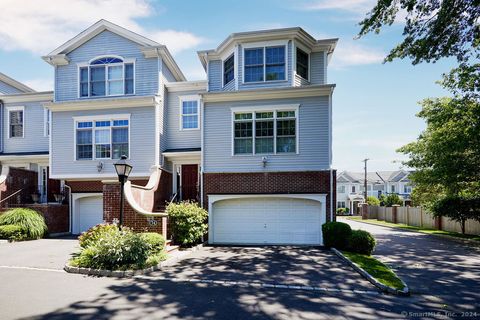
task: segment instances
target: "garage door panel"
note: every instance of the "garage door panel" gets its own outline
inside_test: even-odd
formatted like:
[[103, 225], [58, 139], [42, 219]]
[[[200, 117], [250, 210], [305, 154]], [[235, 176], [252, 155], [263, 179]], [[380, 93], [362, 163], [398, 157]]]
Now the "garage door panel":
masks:
[[317, 201], [293, 198], [258, 198], [235, 199], [220, 201], [213, 205], [213, 243], [263, 244], [321, 244], [321, 204]]
[[79, 224], [77, 229], [79, 233], [83, 232], [89, 229], [94, 226], [103, 222], [103, 196], [96, 196], [90, 197], [82, 198], [78, 200], [78, 222]]

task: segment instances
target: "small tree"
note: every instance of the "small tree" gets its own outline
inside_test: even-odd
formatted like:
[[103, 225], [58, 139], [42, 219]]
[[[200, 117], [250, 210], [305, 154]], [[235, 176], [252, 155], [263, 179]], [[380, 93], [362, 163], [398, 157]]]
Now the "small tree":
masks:
[[459, 195], [449, 195], [451, 196], [446, 196], [434, 202], [431, 206], [431, 210], [434, 216], [438, 217], [443, 216], [447, 217], [461, 224], [461, 228], [462, 234], [465, 234], [465, 223], [468, 219], [472, 219], [480, 221], [480, 199], [479, 197]]
[[374, 196], [368, 196], [366, 201], [368, 205], [373, 206], [379, 206], [380, 204], [380, 200]]
[[382, 194], [380, 197], [379, 202], [380, 200], [380, 205], [383, 206], [390, 207], [394, 205], [402, 205], [403, 203], [402, 199], [396, 194], [390, 194], [386, 195], [386, 196]]

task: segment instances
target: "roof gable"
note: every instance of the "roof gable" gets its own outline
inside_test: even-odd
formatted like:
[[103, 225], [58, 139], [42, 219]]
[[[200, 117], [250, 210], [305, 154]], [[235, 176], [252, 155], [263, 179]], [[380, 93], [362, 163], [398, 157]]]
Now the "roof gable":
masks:
[[19, 91], [17, 92], [2, 92], [0, 89], [0, 94], [23, 93], [35, 92], [35, 90], [16, 80], [0, 72], [0, 86], [1, 88], [1, 83], [3, 83], [10, 87], [14, 88], [15, 89]]

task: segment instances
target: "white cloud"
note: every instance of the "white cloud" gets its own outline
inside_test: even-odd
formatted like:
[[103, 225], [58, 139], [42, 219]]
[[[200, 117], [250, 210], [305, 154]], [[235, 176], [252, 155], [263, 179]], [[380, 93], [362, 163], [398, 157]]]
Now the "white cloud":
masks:
[[147, 0], [59, 0], [51, 1], [23, 0], [20, 6], [17, 0], [2, 0], [2, 17], [0, 21], [0, 48], [7, 50], [27, 50], [39, 54], [46, 54], [74, 36], [95, 22], [103, 18], [142, 35], [152, 35], [156, 41], [169, 45], [171, 51], [177, 51], [193, 47], [199, 44], [203, 40], [192, 33], [169, 30], [146, 30], [137, 23], [135, 19], [150, 17], [155, 14], [155, 10]]
[[37, 91], [52, 91], [54, 87], [54, 83], [53, 79], [43, 79], [37, 78], [39, 79], [31, 79], [23, 81], [21, 82], [28, 86]]
[[359, 65], [377, 64], [381, 63], [386, 55], [385, 53], [375, 48], [366, 46], [358, 43], [339, 41], [339, 42], [332, 57], [331, 66], [332, 68], [341, 69], [352, 66]]
[[340, 10], [364, 14], [373, 8], [376, 2], [375, 0], [319, 0], [315, 1], [309, 2], [302, 6], [303, 9], [308, 10]]

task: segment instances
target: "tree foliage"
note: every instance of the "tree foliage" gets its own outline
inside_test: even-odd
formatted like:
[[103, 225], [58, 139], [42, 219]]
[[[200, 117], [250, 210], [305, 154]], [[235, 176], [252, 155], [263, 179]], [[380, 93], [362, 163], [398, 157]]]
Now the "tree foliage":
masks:
[[453, 220], [460, 223], [461, 227], [462, 233], [465, 234], [465, 224], [466, 220], [471, 219], [475, 220], [480, 221], [480, 198], [475, 196], [469, 195], [448, 195], [436, 201], [432, 204], [431, 209], [432, 213], [436, 216], [444, 216], [448, 217]]
[[386, 195], [382, 194], [379, 199], [380, 203], [381, 206], [390, 207], [391, 207], [394, 205], [401, 205], [404, 203], [403, 202], [399, 195], [395, 194], [390, 194]]
[[371, 206], [378, 206], [380, 205], [380, 201], [377, 197], [373, 196], [368, 196], [366, 200], [367, 204]]
[[359, 33], [360, 37], [372, 32], [379, 33], [382, 27], [391, 25], [405, 15], [405, 24], [403, 32], [404, 40], [390, 51], [385, 60], [390, 61], [396, 58], [410, 58], [414, 64], [422, 62], [434, 62], [443, 57], [454, 56], [460, 64], [479, 57], [480, 29], [478, 22], [480, 15], [480, 0], [378, 0], [375, 6], [360, 23], [361, 29]]

